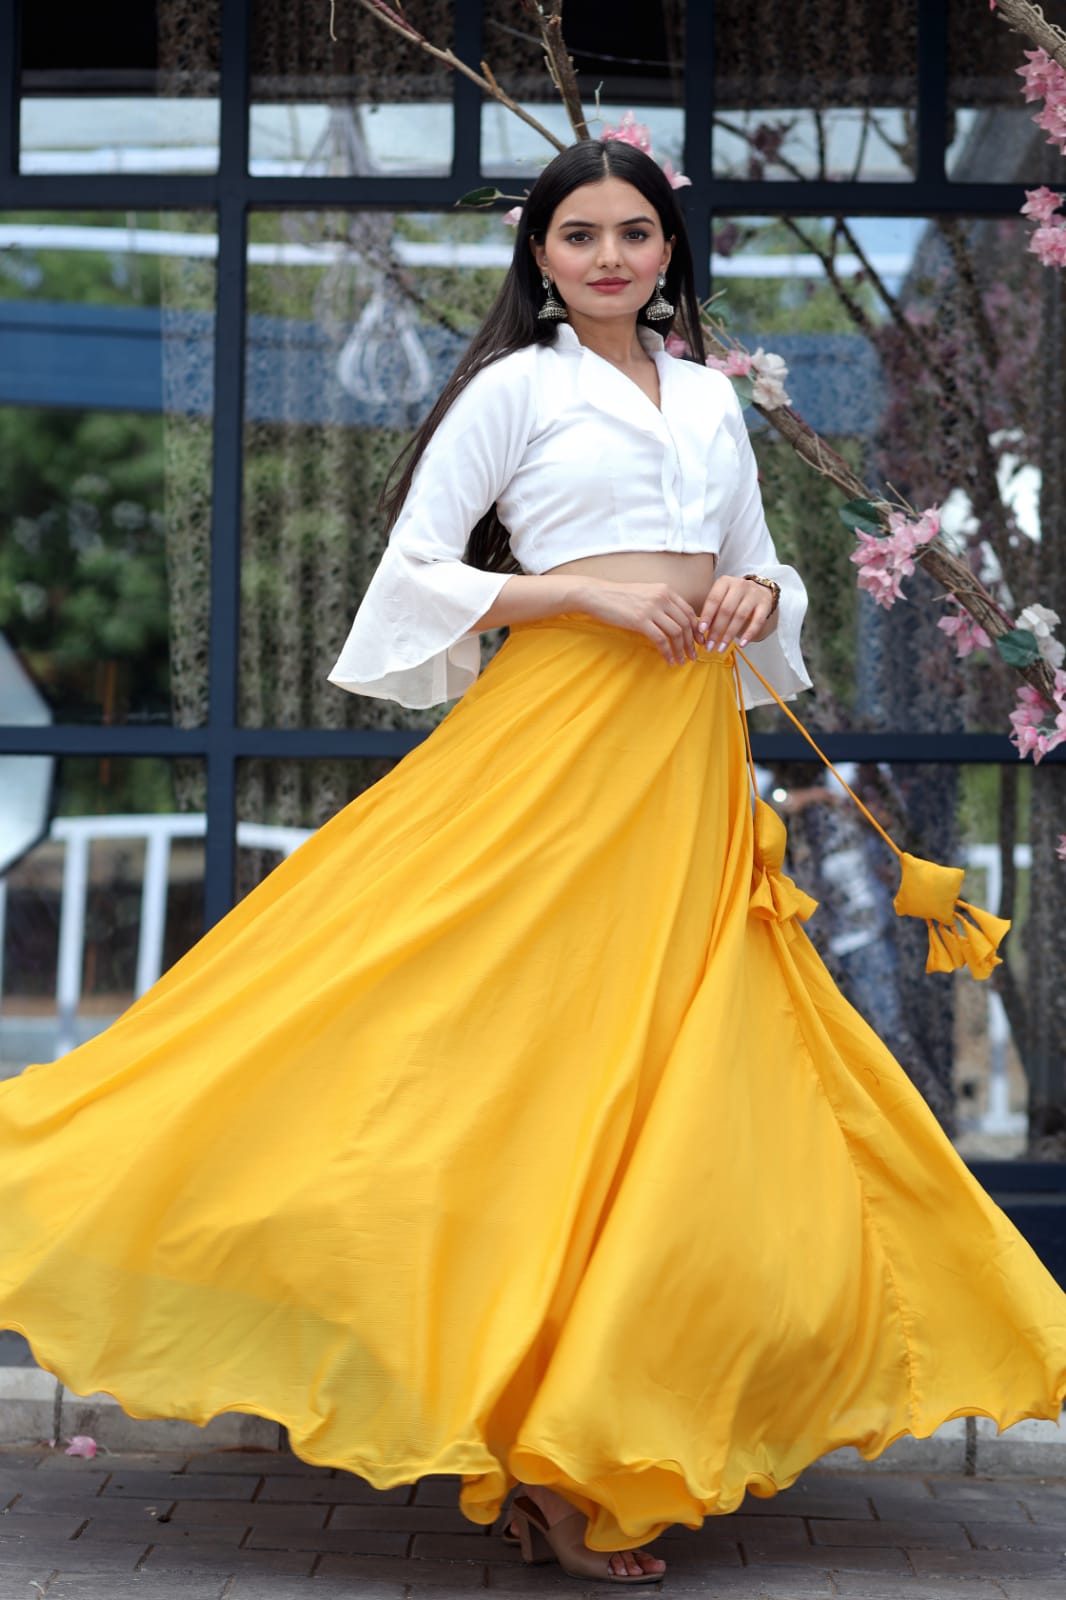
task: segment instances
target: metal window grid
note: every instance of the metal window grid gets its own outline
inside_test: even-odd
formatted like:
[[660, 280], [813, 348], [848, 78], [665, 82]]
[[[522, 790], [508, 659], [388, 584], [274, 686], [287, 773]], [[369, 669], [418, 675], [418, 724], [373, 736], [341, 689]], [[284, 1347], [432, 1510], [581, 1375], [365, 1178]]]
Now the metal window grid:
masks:
[[[454, 156], [448, 177], [255, 178], [248, 173], [251, 0], [221, 0], [220, 149], [218, 172], [204, 175], [39, 175], [18, 173], [20, 0], [0, 0], [0, 210], [211, 210], [218, 220], [212, 475], [210, 707], [207, 725], [196, 729], [126, 726], [0, 727], [0, 755], [202, 757], [207, 769], [205, 921], [209, 927], [230, 909], [234, 897], [236, 764], [247, 757], [305, 759], [401, 756], [423, 736], [399, 731], [247, 728], [237, 723], [247, 219], [251, 209], [305, 208], [450, 210], [457, 196], [484, 183], [480, 169], [480, 90], [459, 75], [453, 80]], [[686, 22], [685, 169], [700, 179], [683, 197], [692, 237], [709, 241], [712, 219], [731, 214], [845, 214], [851, 216], [1014, 215], [1024, 200], [1024, 184], [947, 182], [944, 163], [947, 120], [947, 25], [945, 0], [919, 0], [918, 168], [914, 182], [789, 182], [711, 178], [707, 173], [713, 114], [713, 5], [689, 2]], [[885, 732], [826, 734], [820, 741], [833, 760], [1012, 763], [1018, 758], [1006, 735]], [[481, 0], [456, 0], [456, 53], [473, 62], [481, 58]], [[796, 733], [756, 735], [755, 758], [766, 761], [808, 760], [808, 748]], [[707, 249], [696, 251], [699, 294], [709, 292]]]

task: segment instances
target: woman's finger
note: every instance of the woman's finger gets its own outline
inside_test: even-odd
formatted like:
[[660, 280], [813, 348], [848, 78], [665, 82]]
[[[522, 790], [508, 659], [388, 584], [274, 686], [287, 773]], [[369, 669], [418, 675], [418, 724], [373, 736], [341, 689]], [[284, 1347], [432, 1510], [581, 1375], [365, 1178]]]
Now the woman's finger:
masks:
[[680, 629], [680, 641], [685, 655], [690, 659], [695, 660], [697, 655], [695, 639], [696, 614], [693, 608], [687, 604], [681, 596], [675, 602], [668, 602], [667, 610]]

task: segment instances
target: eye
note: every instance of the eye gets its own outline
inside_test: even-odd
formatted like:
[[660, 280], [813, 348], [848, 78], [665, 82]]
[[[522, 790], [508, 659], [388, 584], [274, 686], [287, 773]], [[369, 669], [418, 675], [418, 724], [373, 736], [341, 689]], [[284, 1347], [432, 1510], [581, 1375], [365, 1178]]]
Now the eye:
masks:
[[628, 230], [626, 237], [631, 240], [642, 241], [647, 240], [650, 236], [646, 230], [638, 227]]
[[591, 237], [586, 231], [576, 230], [565, 236], [568, 243], [577, 243], [586, 241]]

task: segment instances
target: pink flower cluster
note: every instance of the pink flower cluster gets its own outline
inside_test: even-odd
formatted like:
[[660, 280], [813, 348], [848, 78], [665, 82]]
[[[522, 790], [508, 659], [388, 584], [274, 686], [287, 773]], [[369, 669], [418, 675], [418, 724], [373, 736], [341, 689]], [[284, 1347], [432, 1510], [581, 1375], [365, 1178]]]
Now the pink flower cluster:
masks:
[[[1049, 707], [1044, 697], [1027, 683], [1018, 687], [1016, 708], [1009, 718], [1013, 730], [1010, 736], [1022, 758], [1031, 753], [1035, 764], [1039, 763], [1043, 756], [1066, 741], [1066, 671], [1059, 669], [1054, 674], [1054, 707]], [[1046, 719], [1053, 710], [1055, 714], [1053, 722], [1049, 726]]]
[[961, 610], [955, 615], [946, 615], [939, 620], [937, 626], [950, 637], [954, 638], [957, 658], [961, 659], [967, 656], [976, 648], [986, 649], [991, 647], [991, 640], [987, 632], [966, 612]]
[[857, 586], [870, 593], [878, 605], [889, 610], [897, 599], [904, 599], [901, 579], [914, 573], [914, 551], [936, 538], [940, 527], [939, 509], [935, 507], [921, 513], [915, 520], [900, 512], [891, 512], [889, 519], [889, 535], [872, 535], [856, 529], [859, 545], [849, 559], [859, 567]]
[[[650, 129], [637, 121], [635, 113], [630, 109], [624, 113], [619, 126], [606, 128], [601, 136], [601, 142], [616, 141], [630, 144], [639, 149], [649, 156], [653, 155]], [[670, 160], [666, 159], [661, 163], [662, 169], [671, 187], [675, 189], [691, 185], [691, 179], [677, 171]]]
[[1044, 186], [1038, 189], [1026, 192], [1026, 203], [1021, 209], [1021, 214], [1036, 221], [1039, 225], [1030, 239], [1028, 250], [1037, 255], [1043, 265], [1066, 267], [1066, 215], [1060, 214], [1059, 208], [1063, 206], [1066, 197]]
[[747, 351], [736, 348], [730, 351], [727, 357], [723, 358], [712, 355], [706, 358], [706, 365], [716, 370], [722, 371], [727, 377], [746, 377], [751, 374], [753, 358]]
[[1066, 154], [1066, 70], [1043, 49], [1024, 52], [1028, 64], [1015, 70], [1024, 80], [1024, 97], [1027, 102], [1044, 98], [1044, 108], [1032, 120], [1048, 134], [1048, 142], [1057, 146], [1062, 154]]
[[1066, 834], [1062, 834], [1057, 847], [1057, 854], [1061, 860], [1066, 861]]
[[722, 372], [728, 377], [751, 377], [753, 384], [753, 400], [765, 409], [773, 409], [789, 405], [790, 399], [784, 387], [788, 374], [788, 368], [782, 357], [759, 347], [753, 354], [735, 347], [724, 359], [713, 355], [706, 358], [706, 365]]

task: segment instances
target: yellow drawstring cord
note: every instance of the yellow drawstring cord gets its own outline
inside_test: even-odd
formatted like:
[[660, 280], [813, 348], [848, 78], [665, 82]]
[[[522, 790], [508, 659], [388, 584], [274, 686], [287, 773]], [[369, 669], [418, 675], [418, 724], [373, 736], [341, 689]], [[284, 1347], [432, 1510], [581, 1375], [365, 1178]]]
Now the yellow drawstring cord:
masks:
[[1011, 925], [1009, 921], [959, 899], [965, 869], [945, 867], [901, 850], [842, 777], [809, 733], [739, 646], [734, 645], [733, 671], [736, 682], [749, 769], [757, 798], [752, 750], [736, 656], [740, 657], [752, 674], [805, 739], [837, 781], [899, 859], [901, 866], [900, 884], [893, 903], [897, 914], [919, 917], [927, 922], [929, 938], [926, 972], [947, 972], [967, 965], [975, 978], [986, 979], [1001, 959], [996, 952]]

